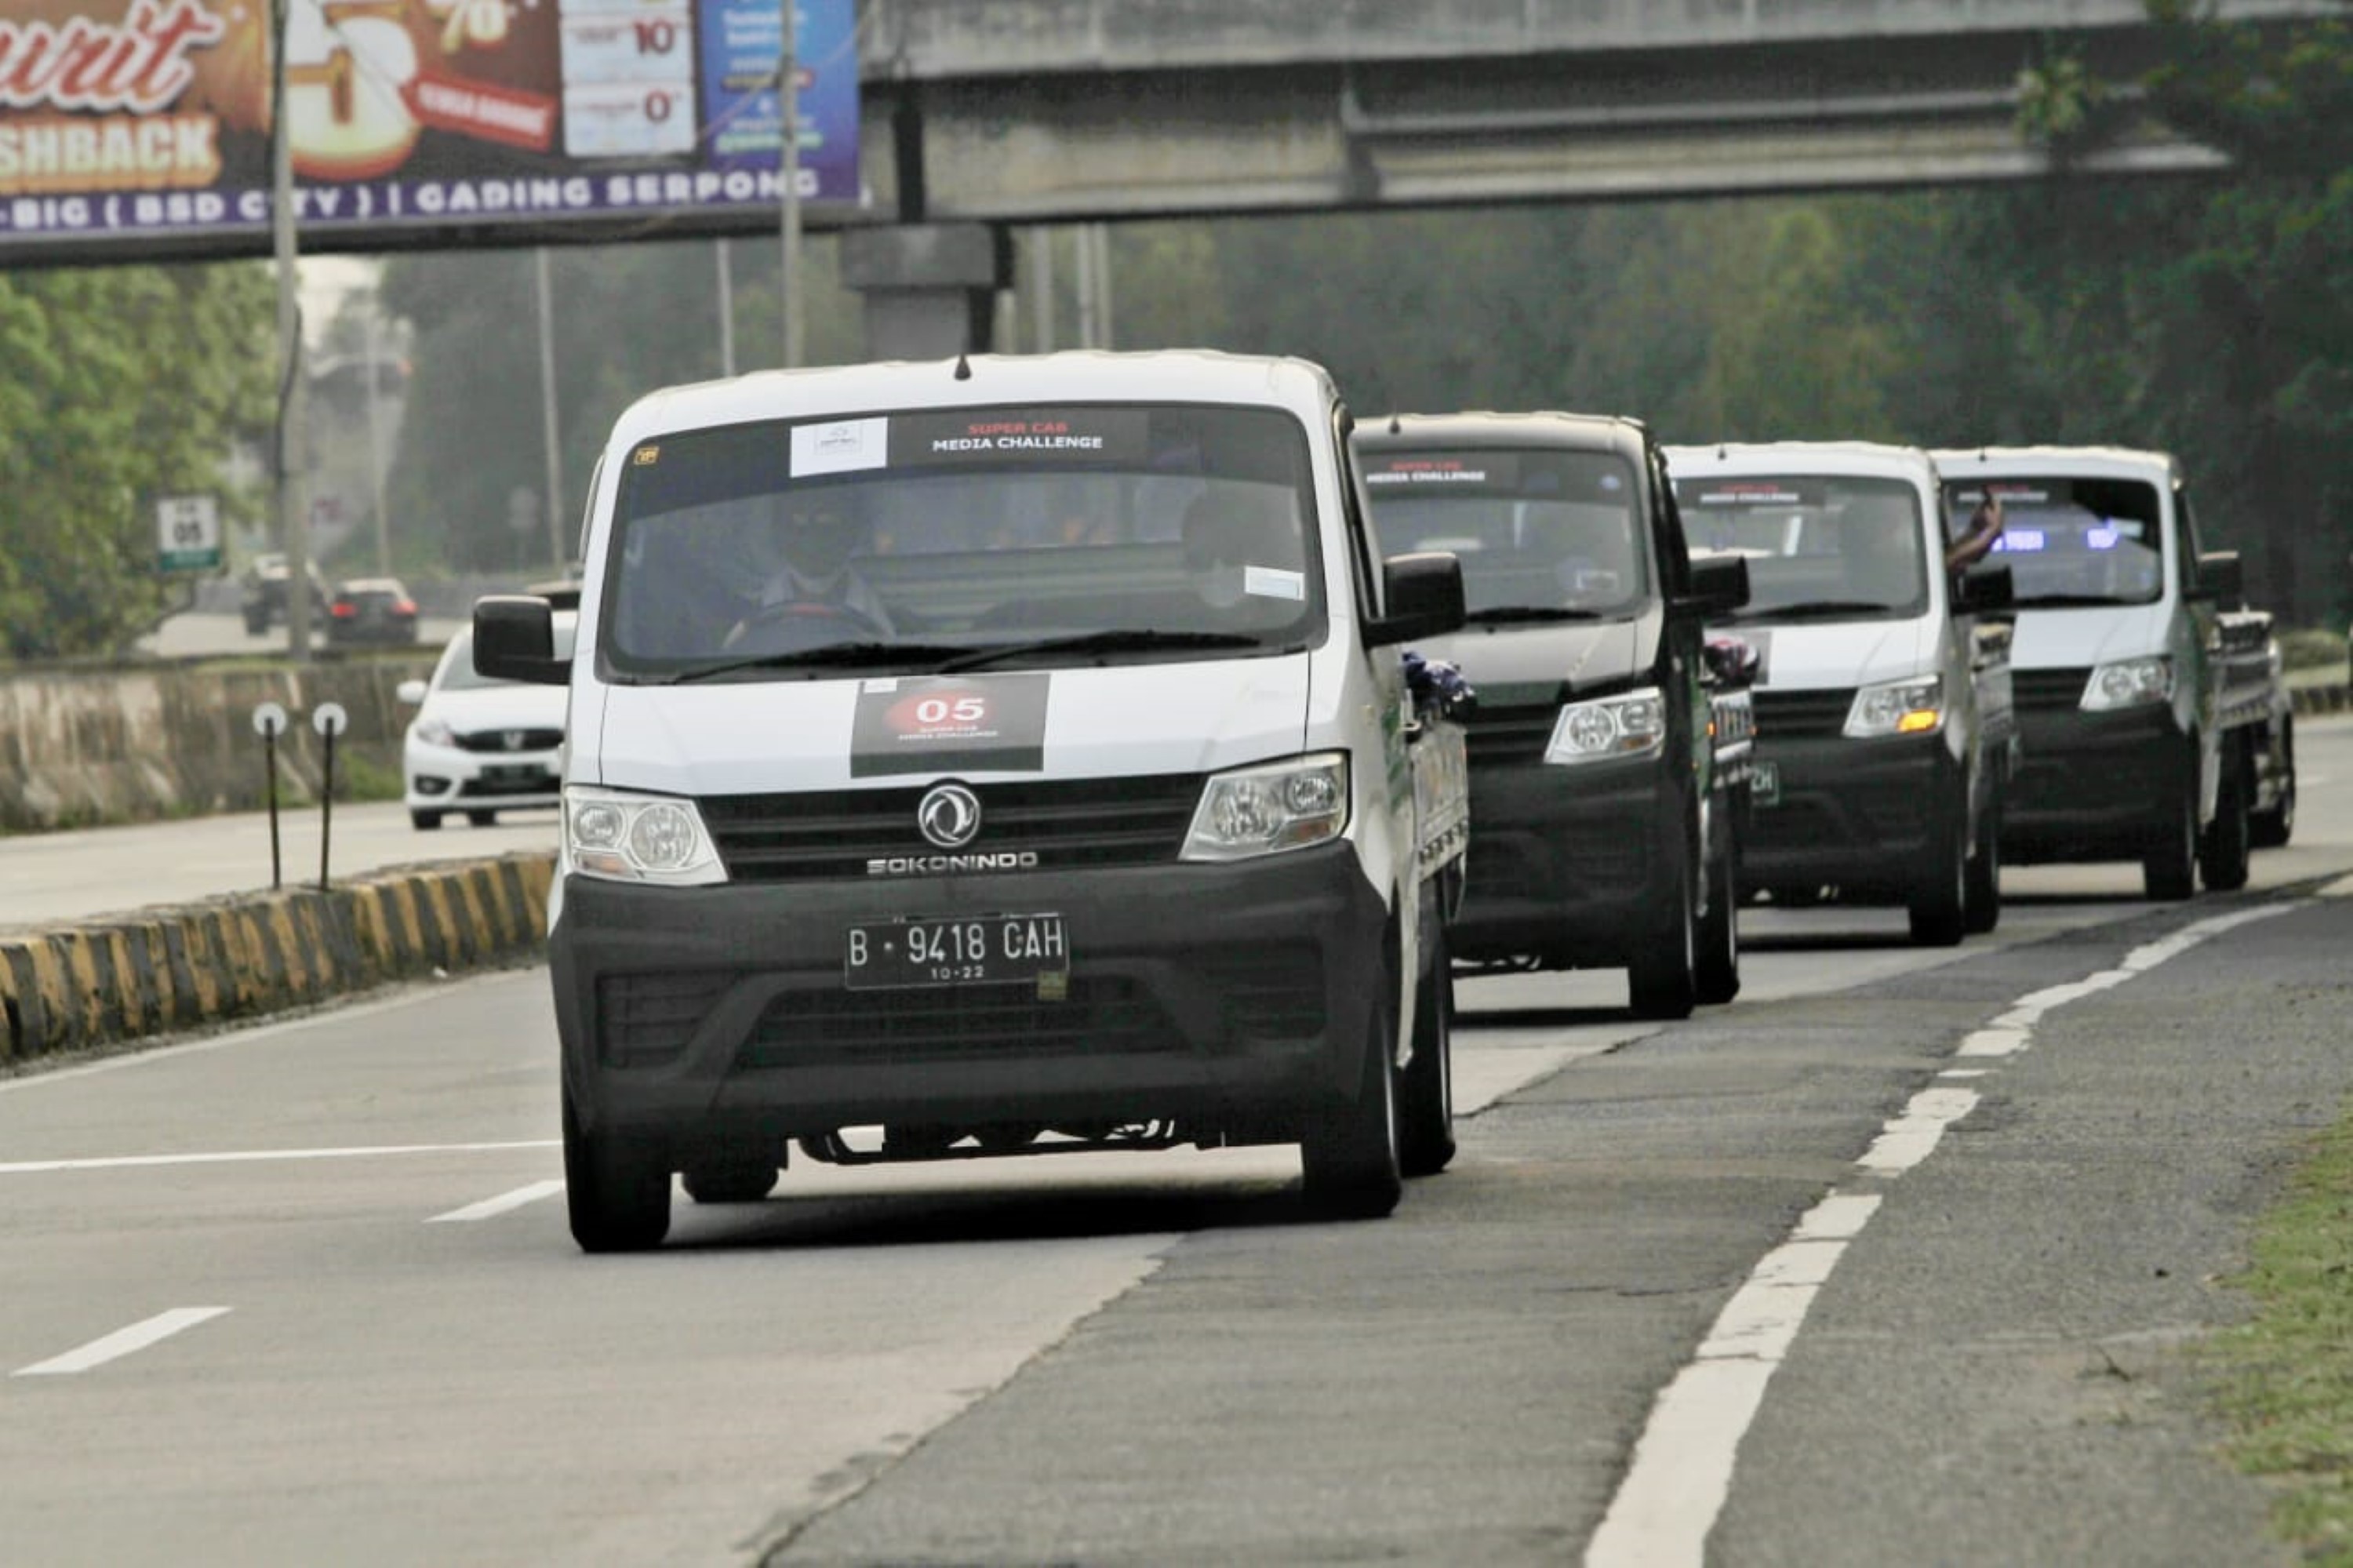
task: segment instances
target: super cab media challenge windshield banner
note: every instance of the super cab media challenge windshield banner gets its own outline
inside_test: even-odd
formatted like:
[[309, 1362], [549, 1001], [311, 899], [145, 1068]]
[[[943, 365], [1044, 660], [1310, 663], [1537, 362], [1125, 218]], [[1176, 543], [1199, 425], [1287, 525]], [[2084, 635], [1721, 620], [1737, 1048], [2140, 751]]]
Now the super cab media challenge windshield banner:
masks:
[[[670, 234], [725, 231], [724, 217], [780, 205], [779, 0], [290, 0], [287, 26], [287, 119], [301, 236], [351, 251], [431, 242], [437, 232], [512, 227], [542, 238], [554, 228], [668, 225]], [[158, 260], [269, 250], [272, 176], [270, 0], [7, 0], [0, 22], [0, 266], [71, 260]], [[798, 192], [812, 203], [858, 205], [858, 59], [852, 0], [797, 0]]]

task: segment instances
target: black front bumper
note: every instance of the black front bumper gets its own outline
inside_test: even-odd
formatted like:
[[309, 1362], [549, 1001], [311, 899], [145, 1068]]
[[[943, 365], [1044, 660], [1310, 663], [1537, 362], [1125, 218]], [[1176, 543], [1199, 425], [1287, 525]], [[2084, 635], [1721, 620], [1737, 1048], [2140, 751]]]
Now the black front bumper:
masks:
[[[683, 1162], [695, 1151], [871, 1126], [1110, 1125], [1171, 1118], [1201, 1140], [1275, 1141], [1295, 1137], [1305, 1116], [1355, 1096], [1382, 966], [1387, 913], [1346, 845], [1238, 865], [1180, 865], [969, 876], [653, 888], [570, 876], [551, 942], [551, 968], [567, 1086], [585, 1125], [648, 1138]], [[994, 913], [1060, 913], [1071, 950], [1066, 998], [1016, 984], [852, 991], [844, 981], [848, 927], [858, 922]]]
[[2021, 758], [2005, 800], [2002, 854], [2016, 863], [2136, 859], [2179, 830], [2182, 798], [2194, 758], [2167, 705], [2155, 704], [2115, 713], [2087, 713], [2074, 707], [2020, 713]]
[[1454, 957], [1473, 959], [1532, 956], [1553, 967], [1609, 967], [1626, 964], [1651, 938], [1681, 873], [1678, 795], [1662, 757], [1628, 761], [1556, 765], [1532, 760], [1473, 762], [1471, 771], [1472, 835], [1461, 907], [1448, 929]]
[[1960, 772], [1943, 735], [1854, 738], [1841, 736], [1774, 738], [1760, 730], [1754, 752], [1756, 762], [1778, 771], [1778, 802], [1756, 804], [1743, 851], [1743, 881], [1750, 886], [1806, 891], [1834, 884], [1843, 897], [1905, 900], [1944, 863], [1955, 834], [1967, 830]]

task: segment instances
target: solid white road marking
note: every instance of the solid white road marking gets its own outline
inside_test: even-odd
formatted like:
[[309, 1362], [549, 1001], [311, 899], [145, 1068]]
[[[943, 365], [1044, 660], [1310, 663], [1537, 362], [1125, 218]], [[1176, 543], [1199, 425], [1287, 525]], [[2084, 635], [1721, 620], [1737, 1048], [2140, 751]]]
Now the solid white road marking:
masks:
[[[1882, 1194], [1832, 1192], [1799, 1222], [1788, 1240], [1764, 1257], [1724, 1308], [1693, 1358], [1662, 1392], [1633, 1452], [1631, 1463], [1586, 1552], [1585, 1568], [1703, 1568], [1706, 1542], [1729, 1494], [1738, 1446], [1761, 1404], [1767, 1385], [1844, 1249], [1878, 1209]], [[2046, 1012], [2122, 983], [2225, 930], [2309, 906], [2306, 899], [2242, 909], [2201, 921], [2133, 951], [2120, 967], [2031, 993], [1964, 1039], [1955, 1054], [1983, 1059], [2011, 1057], [2031, 1046], [2031, 1029]], [[1946, 1130], [1980, 1103], [1974, 1089], [1944, 1086], [1923, 1089], [1884, 1126], [1856, 1167], [1876, 1181], [1894, 1181], [1932, 1154]], [[1991, 1069], [1947, 1068], [1940, 1079], [1985, 1076]]]
[[480, 1202], [430, 1217], [426, 1223], [460, 1223], [480, 1221], [498, 1216], [564, 1192], [565, 1183], [560, 1180], [551, 1180], [533, 1183]]
[[148, 1347], [230, 1310], [227, 1307], [195, 1307], [171, 1309], [125, 1328], [58, 1356], [16, 1370], [14, 1377], [79, 1373]]
[[544, 1150], [558, 1147], [558, 1140], [541, 1139], [461, 1143], [227, 1151], [157, 1155], [105, 1157], [0, 1162], [0, 1176], [71, 1171], [248, 1162], [344, 1159], [446, 1153], [470, 1153]]

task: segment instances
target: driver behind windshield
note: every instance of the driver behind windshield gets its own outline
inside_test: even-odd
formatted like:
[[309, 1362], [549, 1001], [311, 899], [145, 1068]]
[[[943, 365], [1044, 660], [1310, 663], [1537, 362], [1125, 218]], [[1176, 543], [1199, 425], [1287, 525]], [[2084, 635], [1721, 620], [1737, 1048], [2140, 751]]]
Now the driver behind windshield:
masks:
[[738, 621], [724, 640], [727, 650], [751, 652], [796, 650], [835, 641], [888, 640], [897, 635], [892, 616], [856, 566], [855, 556], [871, 542], [871, 530], [860, 514], [839, 496], [820, 494], [764, 498], [752, 503], [765, 524], [752, 531], [753, 551], [775, 562], [762, 586], [757, 606]]

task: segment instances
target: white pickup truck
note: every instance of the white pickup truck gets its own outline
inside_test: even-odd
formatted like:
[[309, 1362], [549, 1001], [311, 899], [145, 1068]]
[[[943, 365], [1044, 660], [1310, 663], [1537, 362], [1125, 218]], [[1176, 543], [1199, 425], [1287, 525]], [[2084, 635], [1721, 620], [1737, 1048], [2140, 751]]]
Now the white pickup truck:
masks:
[[1453, 1156], [1446, 910], [1469, 829], [1461, 731], [1413, 692], [1404, 645], [1461, 626], [1461, 567], [1451, 554], [1378, 556], [1351, 465], [1348, 415], [1326, 373], [1301, 360], [1164, 352], [1063, 355], [770, 373], [653, 393], [621, 414], [592, 482], [575, 656], [554, 661], [548, 603], [522, 595], [477, 605], [475, 661], [483, 673], [571, 684], [551, 948], [570, 1226], [587, 1251], [649, 1248], [667, 1234], [674, 1172], [697, 1202], [754, 1201], [772, 1190], [789, 1150], [837, 1164], [1261, 1143], [1299, 1144], [1308, 1198], [1336, 1216], [1377, 1216]]
[[2270, 616], [2244, 609], [2241, 565], [2235, 554], [2203, 552], [2189, 483], [2178, 461], [2164, 452], [2094, 446], [1953, 450], [1938, 453], [1950, 519], [1968, 516], [1989, 493], [2002, 500], [2007, 526], [1987, 559], [2010, 565], [2015, 591], [2014, 687], [2025, 756], [2003, 820], [2003, 853], [2017, 863], [2139, 860], [2149, 898], [2186, 899], [2199, 885], [2230, 891], [2246, 884], [2251, 847], [2287, 842], [2295, 799], [2293, 718], [2282, 689]]

